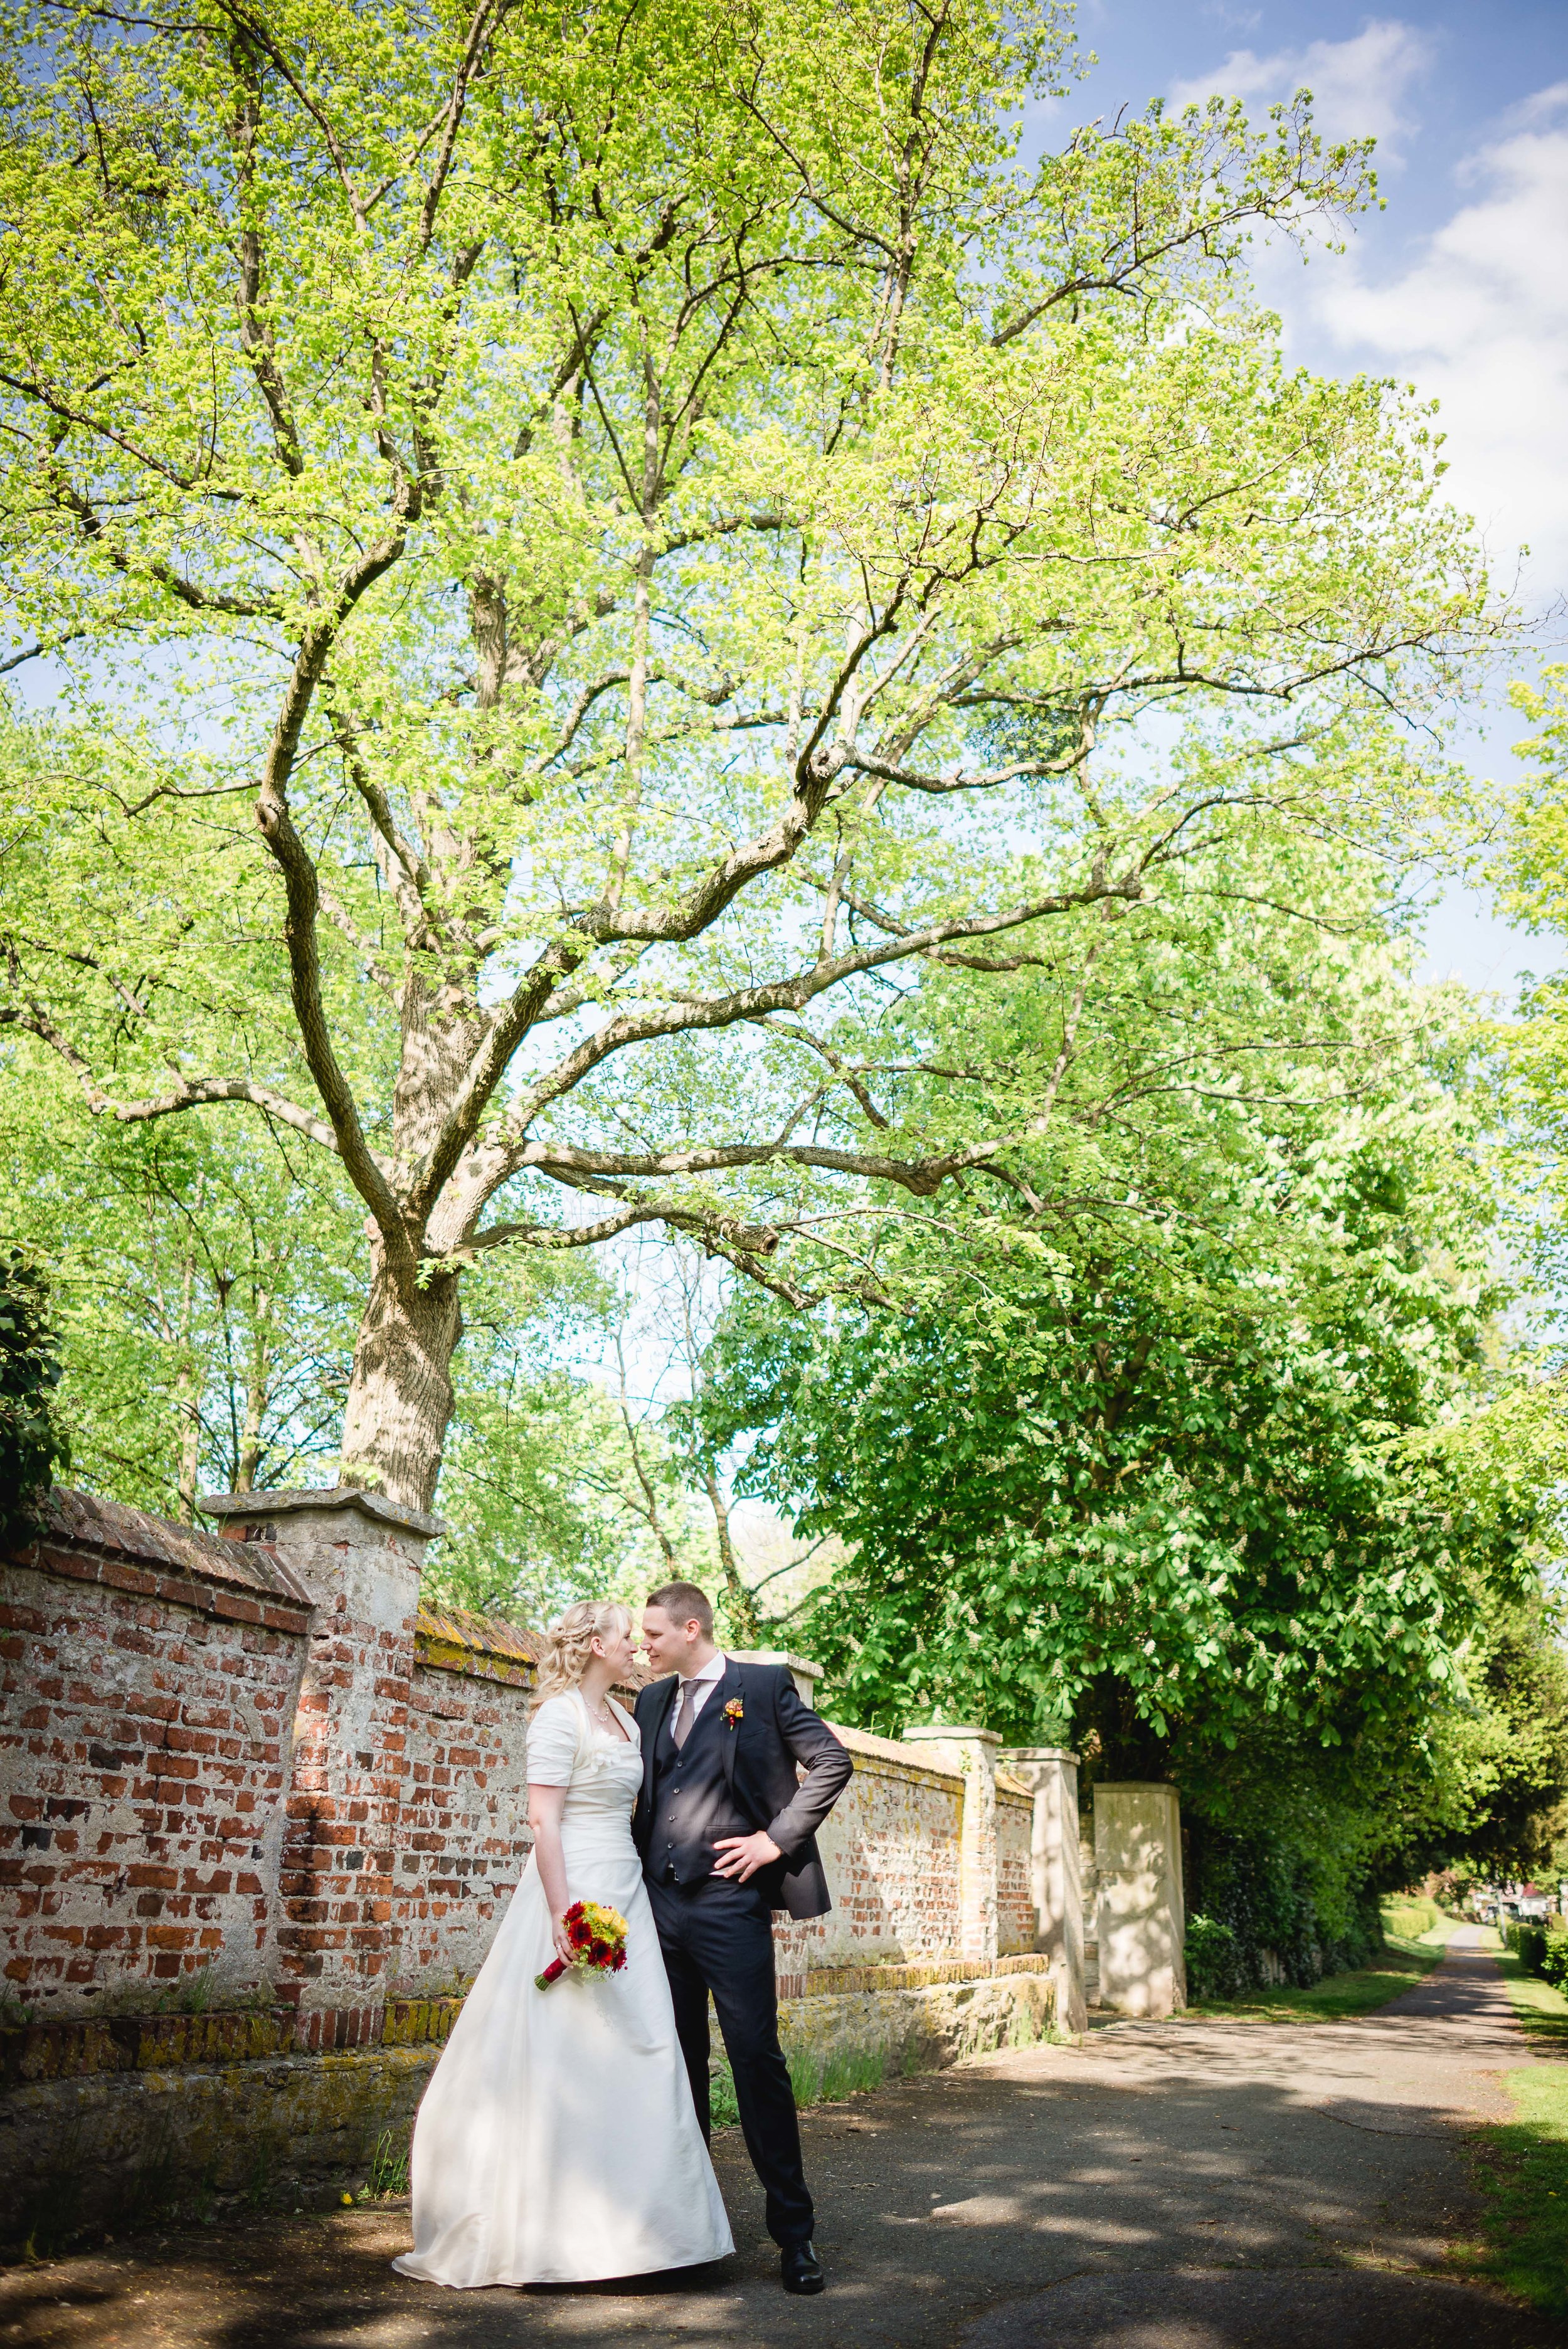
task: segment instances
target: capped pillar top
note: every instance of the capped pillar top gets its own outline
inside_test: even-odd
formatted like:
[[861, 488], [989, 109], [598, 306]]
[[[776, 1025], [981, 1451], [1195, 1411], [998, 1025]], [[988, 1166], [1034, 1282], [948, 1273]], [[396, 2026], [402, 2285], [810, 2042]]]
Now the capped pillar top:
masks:
[[748, 1650], [727, 1649], [726, 1652], [740, 1662], [784, 1667], [789, 1671], [797, 1692], [803, 1702], [810, 1706], [813, 1703], [816, 1682], [822, 1676], [820, 1666], [814, 1661], [781, 1649]]
[[1000, 1764], [1020, 1782], [1034, 1788], [1048, 1780], [1062, 1764], [1078, 1765], [1080, 1757], [1078, 1752], [1065, 1746], [1037, 1746], [1029, 1748], [1002, 1748], [997, 1757]]
[[224, 1531], [244, 1538], [240, 1529], [246, 1525], [273, 1521], [283, 1516], [304, 1511], [355, 1511], [372, 1523], [433, 1538], [445, 1532], [444, 1521], [366, 1489], [341, 1485], [327, 1488], [292, 1488], [204, 1495], [199, 1506], [202, 1514], [224, 1522]]
[[963, 1741], [967, 1744], [977, 1744], [995, 1751], [1000, 1744], [999, 1734], [976, 1724], [954, 1724], [935, 1723], [907, 1725], [903, 1732], [903, 1742], [939, 1741]]
[[283, 1556], [315, 1604], [393, 1634], [410, 1637], [418, 1602], [420, 1572], [427, 1542], [445, 1530], [439, 1519], [362, 1488], [340, 1486], [210, 1495], [200, 1506], [219, 1521], [229, 1541], [266, 1543]]

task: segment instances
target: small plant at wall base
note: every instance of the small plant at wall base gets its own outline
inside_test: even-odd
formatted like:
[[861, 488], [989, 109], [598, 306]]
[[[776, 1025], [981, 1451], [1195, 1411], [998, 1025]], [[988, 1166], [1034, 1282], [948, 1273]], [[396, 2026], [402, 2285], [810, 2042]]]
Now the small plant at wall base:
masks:
[[1242, 1948], [1231, 1925], [1196, 1911], [1187, 1919], [1184, 1953], [1189, 1999], [1195, 2002], [1239, 1997], [1252, 1984]]
[[53, 1415], [53, 1401], [61, 1373], [56, 1343], [47, 1320], [48, 1292], [43, 1277], [16, 1248], [0, 1250], [0, 1542], [8, 1547], [26, 1540], [36, 1528], [39, 1513], [57, 1472], [68, 1464], [68, 1445]]

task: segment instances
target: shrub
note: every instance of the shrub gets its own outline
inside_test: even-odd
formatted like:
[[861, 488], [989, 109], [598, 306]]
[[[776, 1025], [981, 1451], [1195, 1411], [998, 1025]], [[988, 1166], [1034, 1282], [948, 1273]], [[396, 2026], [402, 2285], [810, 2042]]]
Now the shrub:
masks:
[[1197, 1913], [1188, 1917], [1184, 1937], [1188, 1998], [1197, 2001], [1239, 1997], [1250, 1987], [1250, 1971], [1234, 1931], [1225, 1922]]
[[1436, 1902], [1423, 1896], [1404, 1894], [1383, 1899], [1381, 1906], [1382, 1921], [1386, 1931], [1406, 1940], [1418, 1940], [1442, 1923], [1442, 1913]]
[[1568, 1990], [1568, 1933], [1547, 1933], [1540, 1971], [1546, 1981], [1561, 1990]]
[[1548, 1936], [1540, 1925], [1512, 1921], [1503, 1928], [1504, 1946], [1517, 1956], [1522, 1970], [1536, 1976], [1543, 1973], [1548, 1944]]
[[[1191, 1837], [1192, 1865], [1190, 1896], [1194, 1915], [1229, 1930], [1235, 1954], [1234, 1989], [1226, 1993], [1211, 1988], [1204, 1995], [1238, 1995], [1284, 1973], [1285, 1982], [1308, 1988], [1325, 1974], [1367, 1964], [1384, 1945], [1376, 1897], [1367, 1890], [1342, 1892], [1331, 1919], [1324, 1912], [1312, 1857], [1283, 1837], [1267, 1832], [1241, 1834], [1194, 1822]], [[1198, 1961], [1201, 1976], [1205, 1958], [1200, 1948]]]

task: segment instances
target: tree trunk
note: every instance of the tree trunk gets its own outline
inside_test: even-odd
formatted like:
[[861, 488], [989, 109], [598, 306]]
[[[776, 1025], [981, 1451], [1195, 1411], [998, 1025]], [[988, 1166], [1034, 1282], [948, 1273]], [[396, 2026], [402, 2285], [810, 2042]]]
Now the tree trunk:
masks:
[[356, 1343], [343, 1432], [341, 1476], [344, 1483], [378, 1491], [390, 1500], [426, 1512], [431, 1510], [453, 1402], [450, 1365], [462, 1329], [457, 1274], [437, 1275], [423, 1288], [390, 1277], [379, 1242], [372, 1242], [372, 1282]]
[[[182, 1271], [179, 1368], [176, 1379], [176, 1411], [181, 1425], [177, 1512], [181, 1521], [192, 1525], [196, 1522], [196, 1501], [200, 1480], [201, 1432], [201, 1381], [192, 1338], [195, 1241], [193, 1226], [188, 1232]], [[202, 1195], [202, 1178], [198, 1175], [195, 1204], [199, 1212]]]
[[710, 1467], [705, 1471], [705, 1481], [715, 1519], [720, 1561], [727, 1587], [727, 1610], [739, 1636], [753, 1647], [759, 1643], [761, 1633], [754, 1599], [742, 1580], [733, 1548], [729, 1528], [729, 1511], [716, 1474]]

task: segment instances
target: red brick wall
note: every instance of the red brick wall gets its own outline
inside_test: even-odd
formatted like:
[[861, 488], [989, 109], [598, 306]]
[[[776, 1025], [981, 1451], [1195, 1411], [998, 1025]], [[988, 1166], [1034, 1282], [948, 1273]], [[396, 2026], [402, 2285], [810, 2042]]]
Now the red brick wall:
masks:
[[33, 1567], [0, 1564], [0, 1965], [7, 1995], [43, 2013], [83, 2013], [132, 1990], [147, 2003], [211, 1961], [234, 1986], [256, 1982], [270, 1971], [290, 1729], [304, 1655], [304, 1610], [286, 1599], [197, 1580], [180, 1559], [148, 1562], [54, 1547]]
[[[320, 1556], [287, 1564], [264, 1522], [245, 1540], [222, 1539], [67, 1493], [45, 1544], [0, 1566], [0, 1959], [5, 1992], [46, 2018], [150, 2006], [211, 1963], [218, 2002], [264, 1982], [299, 2014], [298, 2044], [350, 2047], [379, 2037], [388, 1995], [444, 1990], [477, 1972], [527, 1858], [525, 1732], [534, 1678], [530, 1641], [512, 1626], [418, 1609], [417, 1547], [356, 1511], [333, 1511]], [[820, 1838], [836, 1907], [826, 1919], [779, 1930], [780, 1989], [799, 1991], [810, 1967], [960, 1955], [963, 1781], [892, 1743], [844, 1731], [857, 1771]], [[999, 1942], [1003, 1951], [1032, 1948], [1027, 1801], [997, 1788]]]
[[396, 1881], [400, 1938], [398, 1986], [411, 1992], [441, 1990], [477, 1972], [532, 1847], [527, 1824], [525, 1732], [532, 1702], [532, 1666], [426, 1634], [420, 1640], [410, 1707], [410, 1765], [399, 1828]]
[[1035, 1948], [1039, 1922], [1032, 1897], [1032, 1860], [1033, 1800], [1028, 1795], [1016, 1794], [999, 1785], [996, 1796], [998, 1949], [1002, 1954], [1031, 1951]]
[[824, 1919], [776, 1926], [776, 1947], [781, 1988], [799, 1989], [798, 1978], [810, 1969], [893, 1959], [951, 1958], [960, 1954], [962, 1938], [960, 1856], [963, 1781], [904, 1758], [910, 1749], [851, 1731], [840, 1731], [854, 1759], [855, 1774], [818, 1838], [835, 1907]]

